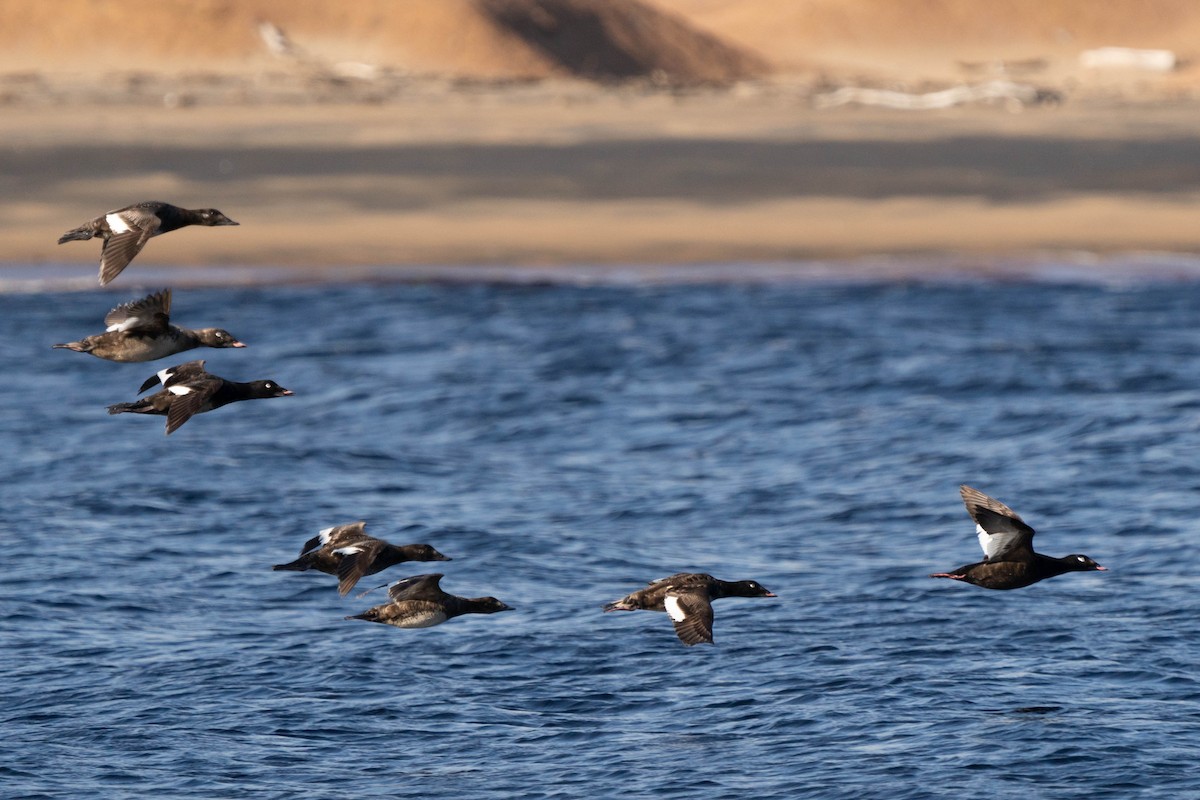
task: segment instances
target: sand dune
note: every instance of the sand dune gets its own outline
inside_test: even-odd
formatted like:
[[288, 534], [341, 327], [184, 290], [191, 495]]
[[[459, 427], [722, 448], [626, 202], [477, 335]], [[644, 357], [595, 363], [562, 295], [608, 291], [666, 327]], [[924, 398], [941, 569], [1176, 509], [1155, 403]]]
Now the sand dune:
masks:
[[[3, 262], [95, 264], [96, 247], [53, 245], [61, 231], [103, 211], [146, 199], [220, 207], [244, 225], [214, 234], [161, 237], [140, 258], [147, 264], [603, 264], [796, 259], [906, 252], [1012, 253], [1033, 250], [1200, 250], [1200, 230], [1192, 223], [1200, 185], [1193, 41], [1200, 41], [1200, 6], [1180, 0], [1089, 2], [906, 0], [366, 0], [342, 5], [284, 0], [147, 4], [136, 16], [115, 0], [7, 1], [9, 24], [0, 33], [0, 234]], [[986, 105], [907, 113], [849, 106], [824, 110], [813, 100], [829, 86], [880, 86], [912, 92], [998, 76], [1032, 82], [1063, 101], [1057, 106]], [[1082, 48], [1113, 44], [1174, 49], [1182, 65], [1168, 74], [1086, 71], [1078, 61]], [[280, 27], [291, 45], [272, 54], [259, 30], [264, 21]]]
[[293, 47], [275, 51], [309, 66], [356, 62], [416, 73], [494, 79], [576, 76], [605, 80], [661, 74], [665, 79], [685, 83], [738, 80], [768, 72], [767, 60], [689, 24], [684, 17], [637, 0], [365, 0], [337, 5], [287, 0], [245, 0], [234, 2], [149, 3], [131, 15], [122, 3], [69, 0], [52, 4], [15, 0], [6, 6], [6, 17], [24, 21], [0, 31], [3, 62], [10, 70], [36, 64], [42, 70], [197, 70], [237, 71], [278, 66], [260, 34], [259, 24], [267, 21], [285, 33]]
[[364, 0], [338, 5], [290, 0], [251, 0], [145, 4], [134, 14], [119, 0], [6, 0], [6, 18], [12, 23], [0, 28], [0, 67], [10, 70], [34, 69], [96, 72], [105, 70], [264, 69], [276, 63], [259, 37], [257, 25], [265, 20], [281, 27], [304, 54], [323, 63], [362, 62], [405, 71], [482, 78], [545, 77], [664, 70], [683, 80], [727, 80], [773, 70], [778, 73], [870, 74], [904, 79], [959, 75], [962, 62], [1044, 59], [1063, 69], [1076, 70], [1079, 51], [1104, 45], [1167, 48], [1194, 62], [1200, 34], [1200, 6], [1189, 0], [1056, 0], [993, 0], [700, 0]]

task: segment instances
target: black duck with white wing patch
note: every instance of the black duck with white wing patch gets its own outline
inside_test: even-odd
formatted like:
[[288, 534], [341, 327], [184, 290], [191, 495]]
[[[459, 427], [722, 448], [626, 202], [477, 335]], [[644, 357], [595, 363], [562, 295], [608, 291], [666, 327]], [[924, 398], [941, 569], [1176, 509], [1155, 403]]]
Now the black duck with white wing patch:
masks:
[[234, 226], [239, 224], [215, 209], [186, 209], [159, 201], [147, 201], [105, 213], [78, 227], [64, 233], [58, 240], [59, 244], [90, 239], [97, 236], [103, 239], [99, 277], [100, 284], [105, 285], [118, 275], [144, 247], [149, 238], [189, 226]]
[[344, 617], [348, 620], [355, 619], [390, 625], [400, 628], [421, 628], [435, 626], [455, 617], [467, 614], [490, 614], [513, 609], [494, 597], [467, 598], [445, 593], [439, 585], [443, 574], [425, 574], [404, 579], [389, 587], [391, 602], [371, 608], [361, 614]]
[[1022, 588], [1045, 579], [1073, 571], [1103, 571], [1107, 569], [1085, 555], [1073, 554], [1059, 558], [1047, 556], [1033, 551], [1034, 529], [1025, 523], [1017, 513], [1001, 502], [971, 487], [964, 485], [959, 489], [966, 509], [976, 524], [977, 537], [984, 554], [984, 560], [964, 566], [950, 572], [934, 573], [930, 577], [952, 579], [990, 589], [1003, 590]]
[[171, 289], [166, 289], [141, 299], [117, 306], [105, 316], [106, 331], [77, 341], [52, 345], [57, 349], [68, 349], [89, 354], [102, 359], [119, 362], [142, 362], [155, 360], [202, 346], [216, 348], [239, 348], [246, 347], [226, 330], [215, 328], [189, 329], [170, 324]]
[[166, 431], [168, 435], [176, 430], [196, 414], [207, 412], [233, 402], [293, 395], [292, 391], [285, 389], [272, 380], [262, 380], [247, 382], [230, 381], [207, 372], [204, 368], [205, 361], [197, 360], [161, 370], [142, 384], [139, 393], [143, 392], [160, 382], [163, 388], [153, 395], [130, 403], [121, 403], [108, 406], [108, 414], [132, 413], [162, 415], [167, 417]]
[[628, 610], [665, 611], [672, 620], [678, 638], [687, 646], [713, 642], [712, 628], [713, 620], [712, 600], [728, 597], [775, 597], [776, 595], [754, 580], [724, 581], [704, 573], [680, 573], [650, 583], [647, 587], [605, 605], [603, 611]]
[[298, 559], [288, 563], [276, 565], [272, 569], [279, 571], [298, 571], [315, 570], [339, 577], [338, 591], [341, 596], [348, 594], [362, 577], [375, 574], [396, 564], [408, 561], [447, 561], [451, 559], [427, 544], [394, 545], [365, 533], [365, 520], [324, 529], [305, 543]]

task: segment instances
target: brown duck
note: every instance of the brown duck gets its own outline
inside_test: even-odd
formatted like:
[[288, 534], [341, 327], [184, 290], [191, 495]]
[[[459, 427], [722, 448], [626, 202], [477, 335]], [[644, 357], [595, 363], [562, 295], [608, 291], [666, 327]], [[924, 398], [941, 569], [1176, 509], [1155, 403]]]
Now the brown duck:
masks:
[[427, 544], [394, 545], [365, 533], [365, 520], [324, 529], [305, 543], [298, 559], [288, 563], [272, 566], [275, 571], [300, 571], [315, 570], [339, 577], [338, 591], [341, 596], [348, 594], [362, 577], [375, 574], [396, 564], [408, 561], [447, 561], [452, 560]]
[[100, 284], [105, 285], [118, 275], [142, 249], [150, 238], [188, 226], [234, 226], [239, 224], [215, 209], [186, 209], [159, 201], [147, 201], [108, 212], [63, 234], [58, 241], [59, 245], [71, 241], [88, 240], [98, 236], [103, 239], [99, 277]]
[[964, 484], [959, 490], [968, 512], [976, 523], [978, 538], [985, 556], [983, 561], [964, 566], [950, 572], [934, 573], [929, 577], [954, 579], [989, 589], [1005, 590], [1021, 588], [1051, 577], [1074, 571], [1103, 571], [1107, 569], [1085, 555], [1073, 554], [1058, 558], [1036, 553], [1033, 549], [1032, 542], [1035, 531], [1022, 520], [1017, 513], [1002, 503]]
[[454, 617], [466, 614], [490, 614], [510, 610], [511, 607], [493, 597], [469, 598], [448, 594], [439, 587], [442, 574], [425, 574], [404, 579], [389, 587], [390, 602], [369, 609], [361, 614], [344, 617], [348, 620], [355, 619], [390, 625], [401, 628], [420, 628], [438, 625]]
[[142, 362], [155, 360], [201, 346], [216, 348], [241, 348], [246, 346], [227, 331], [217, 328], [188, 329], [170, 323], [171, 289], [165, 289], [138, 300], [122, 304], [109, 311], [103, 320], [107, 327], [104, 333], [88, 336], [78, 341], [52, 345], [56, 349], [66, 349], [89, 354], [102, 359], [119, 362]]

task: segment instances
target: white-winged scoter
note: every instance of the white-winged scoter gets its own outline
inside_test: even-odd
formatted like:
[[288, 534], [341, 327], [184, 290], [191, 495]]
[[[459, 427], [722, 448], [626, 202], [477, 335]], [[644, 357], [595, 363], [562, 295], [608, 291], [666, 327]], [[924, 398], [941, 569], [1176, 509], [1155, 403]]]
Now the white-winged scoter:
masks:
[[977, 536], [985, 556], [983, 561], [963, 566], [951, 572], [933, 574], [929, 577], [953, 579], [990, 589], [1005, 590], [1022, 588], [1045, 579], [1073, 571], [1103, 571], [1107, 569], [1085, 555], [1073, 554], [1057, 558], [1034, 552], [1032, 544], [1035, 531], [1022, 520], [1017, 513], [1002, 503], [966, 485], [961, 485], [960, 492], [968, 513], [976, 523]]
[[400, 628], [423, 628], [438, 625], [454, 617], [466, 614], [488, 614], [511, 610], [511, 607], [493, 597], [469, 598], [451, 595], [443, 591], [439, 584], [442, 574], [426, 574], [406, 578], [392, 585], [389, 589], [390, 602], [369, 609], [361, 614], [344, 617], [391, 625]]
[[65, 233], [58, 240], [59, 245], [71, 241], [88, 240], [97, 236], [103, 239], [99, 277], [100, 284], [105, 285], [118, 275], [144, 247], [149, 238], [188, 226], [230, 226], [239, 224], [215, 209], [186, 209], [159, 201], [147, 201], [105, 213], [84, 224]]
[[641, 610], [664, 611], [671, 617], [677, 635], [684, 644], [689, 646], [701, 643], [713, 643], [712, 629], [713, 619], [712, 601], [726, 597], [777, 597], [754, 580], [724, 581], [703, 573], [679, 573], [653, 582], [646, 587], [604, 606], [604, 612], [619, 610]]
[[166, 431], [168, 435], [176, 430], [195, 414], [207, 412], [233, 402], [293, 395], [292, 391], [285, 389], [272, 380], [259, 380], [245, 383], [227, 380], [207, 372], [204, 368], [205, 360], [196, 360], [161, 370], [142, 384], [138, 393], [145, 391], [157, 383], [162, 383], [163, 389], [152, 395], [133, 402], [115, 404], [108, 407], [108, 414], [133, 413], [163, 415], [167, 416]]
[[155, 360], [202, 346], [217, 348], [241, 348], [246, 346], [227, 331], [217, 328], [190, 329], [170, 324], [169, 316], [172, 296], [169, 288], [138, 300], [122, 304], [110, 310], [104, 319], [107, 328], [104, 333], [88, 336], [78, 341], [51, 345], [56, 349], [66, 349], [89, 354], [102, 359], [119, 362], [142, 362]]
[[341, 596], [348, 594], [362, 577], [375, 574], [396, 564], [408, 561], [447, 561], [452, 560], [427, 544], [394, 545], [365, 534], [365, 520], [324, 529], [305, 543], [298, 559], [288, 563], [272, 566], [275, 571], [300, 571], [315, 570], [339, 577], [338, 591]]

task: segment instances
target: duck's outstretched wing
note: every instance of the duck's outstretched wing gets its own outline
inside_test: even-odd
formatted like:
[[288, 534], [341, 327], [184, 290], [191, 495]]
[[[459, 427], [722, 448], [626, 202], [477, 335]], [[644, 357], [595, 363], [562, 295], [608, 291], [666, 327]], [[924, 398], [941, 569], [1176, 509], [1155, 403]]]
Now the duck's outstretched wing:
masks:
[[350, 592], [361, 578], [365, 576], [378, 555], [387, 544], [382, 540], [369, 537], [365, 537], [339, 548], [334, 551], [342, 556], [338, 565], [339, 593], [343, 597]]
[[169, 322], [169, 315], [171, 300], [171, 289], [165, 289], [159, 292], [138, 300], [122, 304], [110, 310], [104, 319], [107, 331], [135, 332], [150, 335], [166, 332]]
[[403, 579], [390, 586], [388, 590], [389, 596], [393, 601], [397, 601], [409, 599], [427, 599], [431, 596], [440, 596], [442, 592], [439, 581], [444, 574], [437, 573], [418, 575]]
[[207, 375], [198, 379], [186, 382], [169, 382], [165, 391], [169, 392], [174, 396], [167, 413], [166, 434], [171, 434], [204, 408], [211, 400], [223, 383], [221, 378]]
[[686, 645], [690, 646], [701, 643], [712, 643], [713, 612], [711, 602], [705, 592], [681, 590], [668, 592], [664, 600], [664, 606], [673, 623], [678, 638]]
[[987, 561], [1014, 560], [1033, 557], [1032, 541], [1035, 531], [1023, 521], [1017, 513], [1004, 504], [964, 484], [959, 491], [969, 514], [976, 523], [978, 539]]

